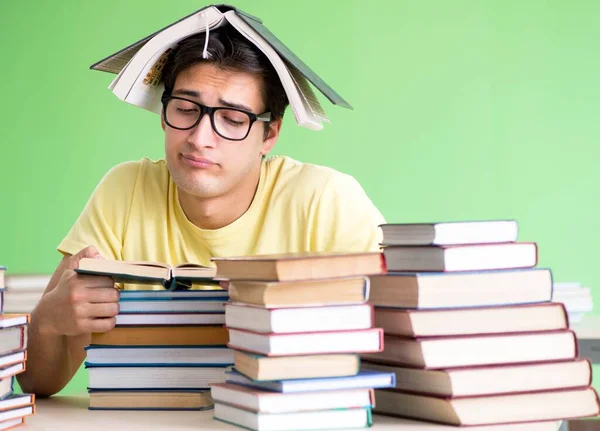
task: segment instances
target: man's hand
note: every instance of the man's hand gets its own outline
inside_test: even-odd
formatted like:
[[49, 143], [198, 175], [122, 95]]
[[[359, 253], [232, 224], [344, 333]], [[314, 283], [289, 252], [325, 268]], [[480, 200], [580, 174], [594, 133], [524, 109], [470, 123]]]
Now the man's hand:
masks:
[[36, 309], [40, 332], [42, 334], [62, 335], [71, 336], [95, 332], [107, 332], [115, 326], [118, 310], [119, 291], [114, 286], [114, 282], [110, 277], [96, 276], [78, 274], [74, 272], [82, 258], [102, 258], [94, 247], [87, 247], [69, 258], [67, 265], [56, 287], [42, 297]]

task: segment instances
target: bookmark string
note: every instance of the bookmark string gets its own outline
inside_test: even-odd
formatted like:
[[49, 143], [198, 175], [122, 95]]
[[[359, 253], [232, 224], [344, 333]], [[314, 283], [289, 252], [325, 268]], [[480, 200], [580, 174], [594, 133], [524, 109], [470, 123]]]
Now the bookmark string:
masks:
[[203, 14], [203, 16], [205, 23], [205, 31], [206, 33], [204, 47], [202, 55], [203, 60], [204, 59], [210, 59], [211, 57], [210, 53], [208, 51], [209, 31], [210, 31], [209, 26], [208, 19], [207, 19], [205, 14]]

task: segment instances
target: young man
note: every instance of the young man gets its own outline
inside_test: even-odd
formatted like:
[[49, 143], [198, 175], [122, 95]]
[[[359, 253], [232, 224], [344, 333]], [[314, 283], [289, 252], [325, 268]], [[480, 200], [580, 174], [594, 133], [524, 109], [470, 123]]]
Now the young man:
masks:
[[165, 159], [154, 162], [147, 159], [116, 165], [100, 182], [76, 223], [57, 248], [64, 255], [37, 307], [32, 313], [29, 331], [28, 370], [18, 377], [23, 390], [47, 397], [57, 392], [72, 378], [86, 356], [84, 348], [90, 341], [90, 333], [109, 331], [115, 324], [119, 294], [110, 278], [78, 275], [73, 271], [82, 257], [159, 261], [174, 264], [191, 261], [210, 266], [213, 256], [249, 255], [291, 252], [353, 252], [378, 250], [381, 239], [378, 225], [384, 222], [383, 217], [354, 178], [328, 168], [301, 163], [284, 157], [265, 158], [278, 139], [287, 98], [278, 77], [266, 58], [229, 26], [210, 32], [207, 60], [203, 59], [204, 33], [184, 40], [171, 54], [162, 73], [165, 87], [161, 120], [165, 136]]

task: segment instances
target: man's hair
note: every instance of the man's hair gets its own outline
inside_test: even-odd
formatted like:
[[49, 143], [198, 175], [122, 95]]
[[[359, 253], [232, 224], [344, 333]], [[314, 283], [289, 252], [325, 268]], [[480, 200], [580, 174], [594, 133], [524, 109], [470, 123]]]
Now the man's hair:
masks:
[[[261, 91], [266, 108], [265, 112], [271, 112], [271, 121], [282, 118], [288, 101], [285, 91], [277, 74], [271, 63], [263, 53], [229, 25], [210, 31], [207, 50], [209, 54], [208, 60], [202, 57], [206, 36], [205, 32], [191, 36], [183, 40], [171, 51], [163, 68], [162, 78], [166, 93], [170, 94], [173, 90], [177, 76], [186, 69], [199, 63], [210, 63], [225, 70], [245, 72], [256, 75], [262, 79]], [[266, 131], [269, 123], [265, 123]]]

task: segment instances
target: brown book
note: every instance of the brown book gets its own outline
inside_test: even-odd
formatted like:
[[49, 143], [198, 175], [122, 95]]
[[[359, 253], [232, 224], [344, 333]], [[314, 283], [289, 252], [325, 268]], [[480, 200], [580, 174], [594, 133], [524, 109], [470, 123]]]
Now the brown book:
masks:
[[383, 328], [385, 334], [412, 337], [444, 336], [528, 332], [568, 329], [569, 325], [566, 310], [562, 303], [549, 303], [508, 306], [467, 308], [432, 310], [411, 310], [388, 308], [375, 308], [375, 326]]
[[235, 369], [252, 380], [263, 381], [318, 378], [351, 376], [357, 374], [359, 370], [360, 357], [356, 354], [309, 355], [286, 357], [268, 357], [254, 354], [250, 354], [240, 351], [234, 351], [234, 359]]
[[529, 269], [448, 273], [439, 272], [425, 273], [390, 273], [386, 275], [370, 277], [371, 283], [369, 302], [376, 306], [411, 308], [440, 308], [505, 305], [548, 301], [552, 300], [552, 274], [549, 269], [541, 268]]
[[270, 282], [234, 280], [229, 283], [229, 296], [231, 301], [272, 308], [291, 306], [319, 306], [364, 303], [369, 297], [369, 282], [365, 277], [352, 277], [350, 278], [340, 278], [296, 281], [286, 282]]
[[165, 410], [202, 410], [211, 408], [214, 404], [209, 390], [190, 390], [186, 391], [166, 390], [140, 390], [134, 391], [90, 390], [89, 410], [138, 409]]
[[435, 370], [431, 370], [397, 367], [362, 361], [361, 369], [385, 372], [393, 372], [396, 376], [396, 384], [395, 389], [405, 392], [444, 397], [456, 397], [501, 394], [540, 391], [590, 386], [592, 382], [592, 369], [590, 361], [586, 359], [573, 360], [548, 363], [541, 363], [454, 368]]
[[117, 327], [105, 333], [93, 333], [91, 339], [91, 345], [146, 345], [150, 346], [173, 345], [226, 345], [229, 339], [227, 330], [222, 326], [203, 326], [149, 326], [137, 327], [133, 326]]
[[387, 390], [377, 390], [375, 412], [432, 421], [452, 425], [464, 426], [519, 423], [551, 420], [570, 419], [595, 416], [600, 412], [600, 405], [596, 391], [590, 387], [582, 388], [487, 396], [445, 398], [419, 395]]
[[217, 271], [215, 278], [220, 279], [259, 281], [286, 281], [359, 276], [381, 274], [386, 273], [385, 262], [381, 253], [375, 252], [366, 252], [362, 253], [302, 253], [213, 258], [212, 260], [216, 263]]
[[372, 362], [418, 368], [435, 369], [475, 366], [557, 361], [575, 359], [578, 353], [578, 346], [575, 334], [569, 330], [561, 330], [525, 333], [476, 335], [445, 337], [406, 338], [390, 336], [384, 336], [384, 351], [377, 353], [365, 353], [361, 356], [366, 360]]

